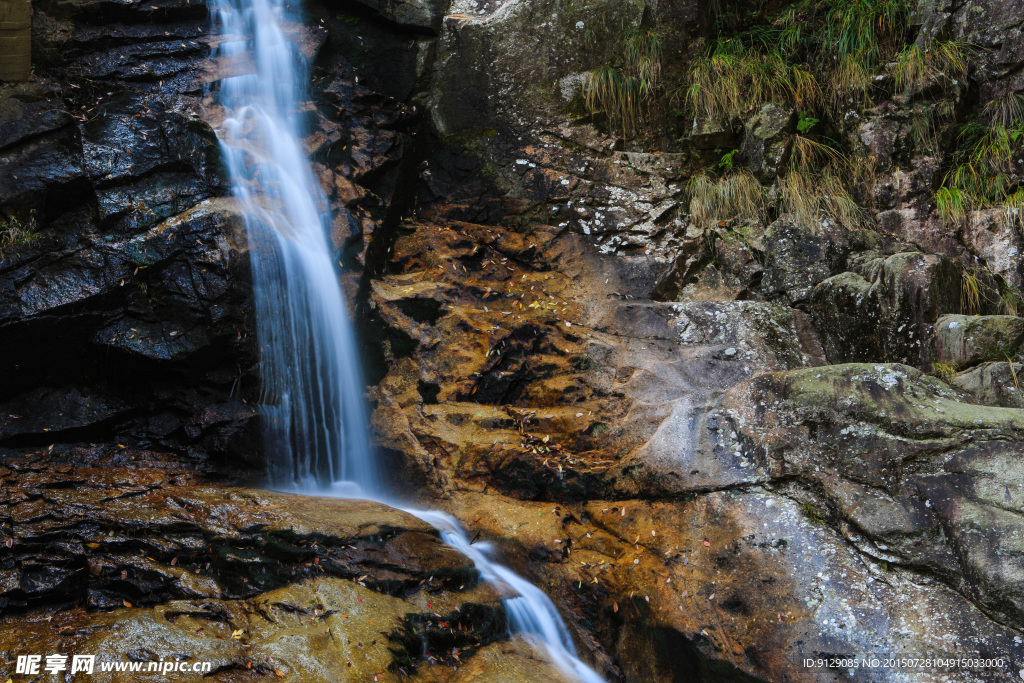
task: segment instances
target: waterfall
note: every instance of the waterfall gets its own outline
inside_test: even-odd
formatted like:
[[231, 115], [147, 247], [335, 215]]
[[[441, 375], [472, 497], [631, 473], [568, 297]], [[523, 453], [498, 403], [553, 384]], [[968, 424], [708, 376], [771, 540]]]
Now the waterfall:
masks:
[[[301, 145], [301, 110], [306, 101], [304, 67], [297, 49], [284, 35], [282, 21], [300, 22], [295, 7], [282, 0], [210, 0], [214, 29], [221, 34], [214, 57], [220, 60], [252, 61], [251, 73], [220, 79], [216, 98], [227, 114], [218, 132], [234, 195], [245, 217], [251, 259], [260, 361], [261, 393], [259, 404], [263, 423], [270, 487], [309, 494], [383, 499], [382, 479], [370, 439], [358, 354], [327, 235], [329, 222], [327, 203]], [[563, 672], [586, 683], [597, 683], [603, 679], [578, 659], [568, 630], [550, 599], [536, 587], [488, 557], [485, 544], [473, 545], [454, 518], [438, 511], [408, 511], [440, 529], [444, 541], [471, 559], [485, 580], [510, 588], [519, 596], [505, 600], [511, 631], [533, 638]]]
[[255, 72], [221, 79], [218, 100], [228, 113], [219, 132], [234, 194], [245, 217], [252, 271], [260, 361], [261, 389], [260, 402], [270, 484], [276, 488], [299, 491], [322, 487], [336, 481], [357, 482], [367, 495], [379, 493], [380, 476], [371, 450], [358, 355], [327, 236], [329, 216], [320, 186], [301, 147], [301, 105], [306, 102], [299, 53], [283, 33], [282, 23], [293, 10], [281, 0], [213, 0], [213, 22], [222, 28], [217, 58], [231, 60], [253, 59]]

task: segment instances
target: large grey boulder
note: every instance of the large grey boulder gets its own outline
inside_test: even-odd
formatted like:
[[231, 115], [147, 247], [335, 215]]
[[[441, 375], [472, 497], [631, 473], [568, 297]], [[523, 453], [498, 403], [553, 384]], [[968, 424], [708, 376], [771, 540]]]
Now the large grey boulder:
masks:
[[951, 384], [971, 394], [980, 404], [1015, 408], [1024, 408], [1024, 392], [1021, 388], [1021, 381], [1024, 377], [1024, 363], [995, 362], [983, 364], [960, 373], [951, 379]]
[[974, 406], [943, 382], [904, 365], [845, 364], [766, 375], [731, 390], [723, 400], [723, 423], [739, 434], [737, 450], [763, 475], [777, 480], [798, 480], [804, 493], [817, 492], [811, 506], [864, 554], [877, 561], [901, 565], [948, 586], [1003, 623], [1024, 624], [1024, 538], [1020, 533], [1020, 508], [1024, 500], [1024, 465], [1020, 457], [1020, 443], [1024, 436], [1024, 410]]
[[949, 315], [940, 318], [935, 327], [935, 344], [936, 362], [963, 368], [986, 361], [1003, 361], [1018, 355], [1024, 342], [1024, 318], [1003, 315], [983, 316]]
[[922, 367], [929, 367], [932, 355], [931, 338], [933, 326], [941, 315], [960, 312], [963, 281], [961, 265], [947, 257], [910, 252], [872, 260], [860, 273], [846, 272], [825, 280], [816, 287], [811, 296], [813, 320], [827, 357], [831, 363], [858, 362], [900, 362]]

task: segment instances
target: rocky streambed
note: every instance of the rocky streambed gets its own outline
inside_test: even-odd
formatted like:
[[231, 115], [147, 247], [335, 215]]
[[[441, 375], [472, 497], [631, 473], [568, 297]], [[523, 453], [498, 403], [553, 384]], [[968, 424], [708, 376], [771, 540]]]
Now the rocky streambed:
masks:
[[[6, 561], [2, 600], [8, 616], [0, 629], [3, 652], [97, 656], [94, 676], [100, 680], [157, 680], [169, 674], [145, 669], [152, 662], [176, 661], [209, 665], [210, 677], [222, 680], [268, 676], [288, 680], [434, 680], [440, 675], [457, 680], [534, 680], [559, 678], [523, 641], [509, 640], [500, 595], [481, 581], [471, 562], [441, 542], [435, 529], [410, 515], [378, 503], [300, 496], [206, 483], [162, 460], [133, 452], [122, 460], [84, 456], [71, 466], [63, 454], [33, 454], [7, 458], [3, 467]], [[102, 662], [142, 663], [141, 673], [102, 672]]]
[[[868, 220], [806, 222], [785, 211], [707, 221], [695, 208], [689, 180], [728, 152], [767, 187], [783, 176], [802, 113], [784, 103], [753, 109], [723, 128], [687, 119], [659, 139], [628, 140], [599, 118], [580, 116], [573, 100], [585, 71], [616, 60], [622, 35], [640, 27], [664, 32], [666, 64], [692, 62], [715, 25], [711, 9], [699, 3], [311, 3], [292, 33], [313, 65], [305, 145], [330, 203], [333, 243], [361, 335], [376, 437], [400, 495], [447, 509], [556, 601], [585, 657], [611, 681], [1007, 681], [1024, 669], [1022, 567], [1024, 325], [1001, 294], [1022, 287], [1021, 233], [988, 207], [955, 226], [941, 220], [933, 196], [957, 151], [954, 133], [927, 147], [914, 137], [915, 106], [951, 102], [967, 121], [995, 97], [1022, 92], [1019, 2], [919, 3], [912, 26], [918, 38], [969, 41], [981, 55], [959, 89], [936, 82], [908, 94], [881, 77], [870, 102], [850, 104], [829, 125], [848, 153], [876, 160], [860, 199]], [[171, 657], [210, 662], [214, 680], [553, 680], [557, 675], [529, 643], [507, 637], [501, 596], [419, 519], [377, 503], [306, 498], [260, 490], [259, 388], [246, 239], [226, 186], [213, 126], [222, 118], [209, 90], [245, 64], [213, 63], [206, 5], [189, 0], [33, 2], [33, 80], [0, 85], [0, 481], [0, 679], [31, 680], [12, 671], [18, 654], [95, 654], [143, 663]], [[803, 660], [852, 657], [1000, 659], [994, 667], [815, 669]], [[1006, 177], [1019, 183], [1020, 160], [1013, 156]]]

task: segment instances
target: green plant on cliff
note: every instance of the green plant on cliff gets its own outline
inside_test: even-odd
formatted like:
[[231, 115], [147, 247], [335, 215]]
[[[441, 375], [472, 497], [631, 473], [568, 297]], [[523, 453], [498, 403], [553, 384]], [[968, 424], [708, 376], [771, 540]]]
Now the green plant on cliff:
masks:
[[1004, 354], [1008, 364], [1012, 379], [1015, 389], [1019, 391], [1020, 387], [1014, 361], [1012, 357], [1008, 354]]
[[[757, 9], [736, 9], [718, 16], [718, 34], [691, 64], [684, 83], [676, 92], [691, 114], [722, 122], [772, 102], [810, 111], [826, 103], [835, 110], [850, 104], [863, 105], [869, 100], [875, 75], [904, 45], [908, 32], [912, 4], [904, 0], [799, 0], [779, 8], [766, 4]], [[929, 68], [959, 66], [964, 61], [960, 43], [937, 43], [935, 49], [909, 50], [901, 62], [907, 75], [925, 74]]]
[[1003, 218], [1007, 225], [1014, 227], [1024, 235], [1024, 188], [1018, 188], [1014, 193], [1006, 198], [1003, 203]]
[[1003, 219], [1009, 225], [1021, 228], [1021, 207], [1024, 202], [1021, 183], [1013, 174], [1014, 159], [1024, 151], [1024, 121], [1018, 119], [1011, 122], [1011, 126], [987, 125], [978, 121], [971, 121], [961, 127], [957, 148], [953, 155], [954, 165], [945, 175], [936, 195], [936, 204], [940, 217], [948, 223], [963, 224], [972, 211], [985, 208], [1000, 208]]
[[872, 169], [867, 161], [854, 163], [833, 146], [798, 134], [793, 136], [789, 171], [777, 184], [780, 210], [790, 215], [796, 224], [813, 229], [823, 220], [828, 220], [850, 227], [862, 227], [867, 214], [853, 198], [849, 186], [865, 179]]
[[936, 131], [936, 121], [940, 115], [939, 108], [933, 104], [926, 103], [914, 107], [910, 114], [908, 125], [915, 151], [935, 153], [939, 147], [939, 141]]
[[940, 217], [944, 222], [958, 225], [963, 223], [966, 219], [967, 213], [972, 208], [972, 200], [970, 196], [959, 188], [944, 186], [938, 189], [936, 193], [936, 206]]
[[984, 105], [982, 111], [991, 125], [1007, 128], [1012, 128], [1015, 121], [1024, 121], [1024, 94], [1012, 92], [1008, 92], [991, 100]]
[[803, 502], [800, 506], [805, 518], [812, 523], [820, 526], [825, 524], [825, 520], [824, 516], [814, 505], [809, 502]]
[[718, 168], [723, 170], [726, 172], [732, 171], [734, 166], [734, 157], [739, 151], [738, 149], [734, 149], [722, 155], [717, 165]]
[[866, 218], [866, 212], [854, 200], [841, 177], [834, 172], [806, 173], [793, 170], [778, 182], [779, 209], [790, 216], [796, 224], [815, 230], [823, 220], [840, 224], [852, 228], [862, 227]]
[[810, 41], [814, 49], [808, 53], [808, 60], [814, 69], [822, 74], [820, 80], [829, 83], [827, 101], [837, 109], [848, 104], [863, 105], [868, 101], [874, 76], [878, 70], [902, 44], [908, 31], [911, 4], [905, 0], [826, 0], [815, 5], [811, 19], [816, 27], [812, 33]]
[[802, 135], [809, 133], [820, 121], [812, 116], [807, 110], [801, 112], [796, 125], [797, 132]]
[[20, 219], [16, 216], [0, 217], [0, 255], [4, 254], [7, 249], [27, 244], [38, 236], [36, 218], [36, 211], [31, 209], [26, 220]]
[[691, 64], [686, 83], [676, 94], [694, 114], [711, 120], [722, 121], [756, 109], [768, 102], [792, 102], [804, 108], [814, 107], [820, 95], [820, 88], [814, 76], [800, 66], [788, 64], [783, 54], [774, 50], [766, 52], [743, 44], [739, 38], [719, 38]]
[[1020, 314], [1022, 301], [1024, 301], [1018, 291], [1004, 282], [1000, 282], [999, 302], [998, 309], [1000, 313], [1016, 317]]
[[599, 67], [588, 72], [584, 78], [583, 91], [585, 105], [590, 114], [604, 113], [611, 127], [619, 129], [625, 135], [630, 136], [638, 132], [645, 113], [649, 113], [655, 104], [661, 83], [662, 43], [661, 33], [651, 30], [636, 30], [626, 33], [623, 43], [621, 60], [616, 65]]
[[944, 41], [936, 40], [924, 47], [915, 44], [907, 46], [897, 56], [893, 72], [896, 88], [901, 91], [920, 90], [930, 81], [943, 74], [954, 80], [960, 81], [965, 77], [970, 59], [975, 54], [970, 44], [959, 41]]
[[875, 59], [883, 58], [885, 45], [889, 41], [901, 38], [907, 30], [912, 5], [904, 0], [827, 0], [820, 4], [827, 9], [822, 25], [818, 30], [820, 43], [830, 47], [840, 56], [854, 55]]
[[981, 292], [982, 288], [978, 274], [970, 270], [963, 270], [962, 275], [961, 300], [961, 313], [969, 315], [977, 315], [981, 310]]
[[932, 367], [932, 374], [939, 379], [949, 384], [955, 379], [958, 369], [955, 364], [934, 363]]

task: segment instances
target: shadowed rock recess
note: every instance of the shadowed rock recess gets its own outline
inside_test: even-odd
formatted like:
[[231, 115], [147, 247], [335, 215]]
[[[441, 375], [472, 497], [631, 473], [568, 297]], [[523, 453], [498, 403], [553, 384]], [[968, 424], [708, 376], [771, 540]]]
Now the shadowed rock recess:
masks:
[[[304, 21], [288, 30], [312, 68], [305, 146], [332, 210], [332, 242], [360, 335], [375, 437], [398, 490], [449, 512], [555, 600], [585, 658], [610, 681], [1015, 681], [1024, 675], [1024, 143], [1024, 4], [1017, 0], [778, 3], [627, 0], [348, 0], [306, 3]], [[208, 660], [213, 681], [542, 681], [560, 676], [530, 643], [508, 637], [502, 596], [424, 522], [381, 504], [262, 492], [258, 365], [243, 218], [229, 195], [214, 128], [224, 118], [212, 95], [220, 80], [252, 65], [212, 61], [208, 8], [196, 0], [32, 0], [33, 79], [0, 87], [0, 681], [34, 679], [13, 673], [17, 654], [92, 654], [115, 661]], [[807, 667], [806, 660], [849, 660], [840, 668]]]

